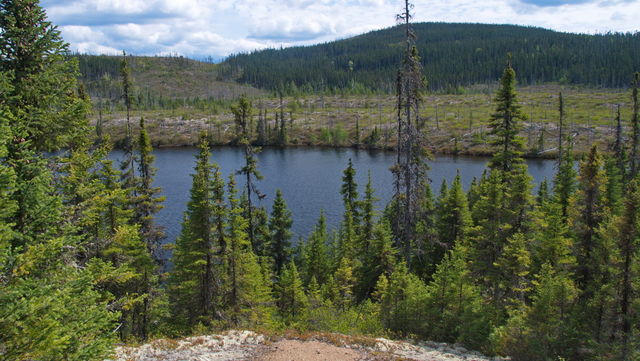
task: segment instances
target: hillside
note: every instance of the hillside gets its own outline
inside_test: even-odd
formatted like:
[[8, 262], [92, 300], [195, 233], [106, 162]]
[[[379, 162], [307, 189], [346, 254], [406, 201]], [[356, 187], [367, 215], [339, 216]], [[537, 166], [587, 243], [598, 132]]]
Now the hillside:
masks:
[[[448, 90], [471, 84], [495, 82], [499, 77], [504, 66], [507, 52], [513, 53], [513, 64], [519, 76], [519, 84], [526, 85], [553, 82], [587, 85], [594, 87], [628, 87], [632, 72], [640, 70], [640, 33], [590, 35], [565, 33], [539, 28], [507, 25], [437, 23], [420, 23], [414, 25], [419, 50], [431, 90]], [[280, 86], [313, 89], [362, 87], [377, 90], [392, 91], [403, 45], [403, 30], [397, 26], [346, 39], [313, 46], [266, 50], [232, 56], [224, 61], [220, 70], [223, 77], [262, 88], [275, 89]]]
[[[167, 108], [168, 103], [178, 100], [191, 99], [207, 99], [228, 100], [237, 98], [240, 94], [257, 95], [262, 94], [259, 90], [230, 81], [219, 81], [218, 65], [194, 60], [182, 57], [159, 57], [127, 56], [131, 70], [139, 105], [143, 108]], [[120, 73], [121, 56], [93, 55], [73, 55], [78, 59], [80, 74], [79, 80], [84, 83], [94, 101], [98, 99], [103, 99], [113, 102], [121, 97]]]

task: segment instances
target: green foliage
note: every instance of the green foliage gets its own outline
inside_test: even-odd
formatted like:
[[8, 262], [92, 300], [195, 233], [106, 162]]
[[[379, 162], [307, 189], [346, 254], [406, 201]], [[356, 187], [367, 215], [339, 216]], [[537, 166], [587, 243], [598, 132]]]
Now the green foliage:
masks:
[[235, 327], [263, 327], [272, 323], [272, 318], [275, 311], [271, 291], [271, 286], [267, 276], [259, 265], [258, 260], [253, 252], [247, 236], [247, 220], [242, 217], [243, 210], [239, 205], [233, 174], [229, 179], [228, 190], [229, 207], [228, 220], [228, 242], [224, 255], [225, 278], [224, 283], [224, 304], [227, 308], [229, 324]]
[[380, 223], [376, 224], [368, 247], [365, 251], [360, 268], [357, 273], [358, 277], [357, 292], [358, 299], [361, 300], [368, 298], [375, 289], [376, 283], [382, 274], [388, 278], [395, 268], [397, 251], [393, 245], [393, 238], [390, 226], [386, 220], [382, 220]]
[[[457, 90], [460, 86], [492, 82], [499, 78], [504, 64], [501, 59], [508, 52], [512, 52], [514, 65], [520, 70], [519, 82], [525, 84], [548, 82], [558, 82], [609, 87], [626, 87], [629, 83], [629, 75], [639, 68], [638, 60], [631, 60], [628, 54], [638, 53], [640, 41], [636, 33], [612, 33], [591, 35], [563, 33], [545, 29], [510, 25], [451, 23], [415, 23], [413, 27], [417, 37], [416, 44], [420, 54], [429, 54], [420, 60], [430, 80], [430, 88], [438, 91]], [[403, 24], [391, 28], [375, 31], [352, 38], [311, 46], [302, 46], [265, 50], [231, 56], [222, 64], [221, 75], [263, 88], [275, 90], [281, 84], [293, 83], [300, 89], [329, 93], [338, 89], [350, 90], [355, 83], [378, 92], [393, 92], [398, 64], [401, 60], [399, 49], [404, 47], [405, 30]], [[350, 61], [354, 64], [353, 71], [348, 70]], [[593, 56], [594, 52], [607, 55]]]
[[466, 195], [463, 190], [460, 175], [457, 174], [448, 192], [441, 194], [439, 201], [437, 212], [437, 225], [440, 241], [447, 249], [451, 249], [453, 245], [466, 239], [472, 225], [471, 216]]
[[297, 268], [293, 261], [285, 266], [275, 287], [275, 291], [277, 298], [277, 304], [280, 316], [289, 322], [301, 319], [304, 317], [308, 304], [308, 300], [303, 287]]
[[290, 255], [290, 238], [292, 234], [290, 230], [293, 222], [291, 218], [291, 212], [287, 209], [287, 205], [282, 196], [282, 192], [277, 189], [269, 224], [270, 239], [269, 241], [267, 254], [273, 259], [274, 270], [276, 274], [280, 274], [281, 271], [288, 262]]
[[356, 171], [354, 167], [350, 158], [348, 162], [348, 166], [343, 172], [342, 183], [340, 193], [342, 196], [345, 210], [350, 210], [352, 214], [354, 220], [357, 225], [359, 218], [359, 207], [357, 185], [355, 181]]
[[487, 343], [491, 327], [488, 310], [491, 306], [485, 303], [482, 297], [480, 288], [474, 284], [472, 276], [467, 265], [467, 252], [464, 246], [458, 245], [447, 253], [434, 274], [433, 279], [427, 286], [427, 296], [425, 300], [426, 321], [429, 326], [425, 331], [425, 336], [431, 339], [447, 342], [458, 342], [472, 348], [479, 349], [483, 348]]
[[545, 264], [542, 268], [541, 272], [534, 283], [534, 292], [532, 296], [531, 305], [512, 310], [508, 320], [504, 326], [497, 328], [492, 336], [497, 352], [510, 355], [513, 360], [525, 360], [540, 361], [564, 359], [574, 359], [574, 353], [581, 341], [581, 337], [576, 326], [573, 311], [579, 292], [572, 280], [563, 273], [557, 273], [551, 265]]
[[374, 297], [378, 301], [380, 318], [384, 327], [401, 334], [423, 334], [426, 324], [424, 323], [426, 310], [423, 306], [427, 296], [427, 289], [424, 283], [416, 276], [410, 273], [404, 263], [400, 263], [396, 268], [389, 278], [383, 275], [378, 280]]
[[312, 234], [309, 237], [302, 253], [304, 274], [305, 275], [304, 279], [307, 284], [311, 281], [314, 277], [318, 283], [323, 284], [327, 281], [327, 278], [330, 274], [331, 265], [328, 250], [328, 238], [326, 226], [326, 220], [322, 212]]
[[19, 360], [32, 359], [52, 361], [57, 360], [83, 361], [101, 359], [110, 354], [115, 339], [114, 324], [117, 314], [107, 310], [108, 300], [104, 299], [101, 293], [93, 289], [94, 281], [88, 272], [74, 270], [68, 267], [50, 271], [47, 278], [25, 277], [18, 278], [8, 283], [3, 283], [0, 295], [0, 343], [2, 347], [0, 353], [5, 360]]
[[526, 115], [522, 111], [517, 99], [515, 88], [515, 72], [511, 66], [511, 59], [509, 54], [509, 62], [500, 80], [500, 87], [494, 100], [497, 104], [495, 112], [491, 116], [489, 127], [491, 128], [490, 133], [494, 138], [491, 144], [497, 148], [489, 165], [490, 169], [500, 169], [507, 173], [522, 162], [522, 156], [524, 149], [524, 140], [518, 134], [522, 127], [521, 122], [527, 119]]
[[[216, 286], [221, 277], [215, 263], [214, 255], [222, 245], [215, 243], [214, 236], [212, 231], [217, 220], [225, 211], [224, 206], [220, 205], [213, 188], [212, 172], [217, 171], [217, 167], [210, 164], [209, 159], [210, 150], [206, 139], [202, 136], [200, 144], [190, 197], [185, 214], [181, 233], [177, 240], [173, 253], [172, 260], [174, 267], [169, 279], [169, 292], [174, 322], [179, 327], [190, 327], [199, 322], [207, 322], [211, 321], [221, 296], [220, 291]], [[215, 207], [223, 207], [221, 210]]]

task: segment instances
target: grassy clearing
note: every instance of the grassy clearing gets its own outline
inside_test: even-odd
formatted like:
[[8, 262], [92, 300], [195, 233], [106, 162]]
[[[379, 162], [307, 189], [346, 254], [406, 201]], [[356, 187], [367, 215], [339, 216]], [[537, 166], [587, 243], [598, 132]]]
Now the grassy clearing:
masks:
[[[335, 96], [309, 95], [283, 98], [283, 110], [286, 121], [288, 145], [381, 148], [393, 148], [395, 144], [395, 98], [387, 95]], [[614, 135], [616, 106], [620, 105], [623, 122], [628, 126], [628, 121], [631, 117], [631, 95], [629, 90], [593, 89], [555, 85], [546, 85], [518, 88], [519, 98], [523, 109], [530, 118], [525, 122], [521, 135], [525, 137], [530, 156], [551, 157], [555, 155], [557, 143], [558, 95], [561, 90], [564, 94], [567, 130], [575, 138], [575, 150], [579, 153], [585, 152], [593, 143], [610, 144]], [[495, 87], [477, 86], [460, 95], [432, 94], [425, 96], [421, 113], [425, 123], [425, 132], [429, 148], [435, 153], [490, 154], [492, 150], [488, 142], [487, 129], [488, 121], [494, 108]], [[195, 144], [200, 131], [208, 130], [214, 144], [227, 144], [233, 140], [233, 118], [227, 104], [211, 108], [186, 106], [171, 110], [138, 111], [134, 112], [136, 119], [142, 115], [147, 122], [149, 131], [155, 146], [186, 146]], [[257, 110], [266, 109], [270, 136], [275, 137], [275, 117], [280, 111], [279, 99], [254, 94], [253, 105], [255, 110], [253, 119], [254, 129], [257, 123]], [[124, 135], [124, 112], [114, 111], [103, 115], [105, 129], [117, 143]]]

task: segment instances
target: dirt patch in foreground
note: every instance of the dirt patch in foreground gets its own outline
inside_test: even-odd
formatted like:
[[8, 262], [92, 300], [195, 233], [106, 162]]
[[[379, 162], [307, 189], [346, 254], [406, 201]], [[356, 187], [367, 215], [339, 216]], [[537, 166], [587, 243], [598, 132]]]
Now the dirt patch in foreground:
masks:
[[356, 361], [365, 359], [364, 355], [359, 352], [352, 349], [341, 347], [337, 347], [326, 343], [314, 341], [282, 340], [271, 345], [267, 351], [256, 359], [259, 361], [289, 361], [293, 360], [300, 361], [333, 361], [337, 360], [352, 361]]

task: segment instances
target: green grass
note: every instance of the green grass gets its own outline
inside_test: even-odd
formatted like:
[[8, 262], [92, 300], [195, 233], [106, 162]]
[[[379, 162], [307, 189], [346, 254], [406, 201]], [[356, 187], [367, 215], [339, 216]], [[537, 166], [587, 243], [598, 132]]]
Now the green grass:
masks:
[[[557, 142], [558, 94], [561, 90], [564, 95], [567, 132], [575, 136], [575, 148], [578, 153], [585, 152], [592, 143], [610, 143], [614, 134], [616, 105], [620, 104], [623, 122], [628, 123], [632, 111], [630, 90], [593, 89], [555, 85], [520, 87], [518, 93], [522, 109], [529, 117], [520, 134], [525, 137], [531, 156], [554, 156]], [[376, 128], [379, 134], [378, 141], [371, 147], [388, 148], [395, 146], [395, 128], [396, 114], [394, 97], [387, 95], [365, 96], [325, 96], [309, 95], [284, 99], [285, 116], [287, 120], [288, 142], [293, 145], [350, 147], [356, 145], [356, 121], [360, 125], [360, 139], [364, 140]], [[425, 133], [429, 148], [435, 153], [451, 153], [457, 150], [462, 154], [491, 154], [487, 133], [490, 116], [494, 110], [493, 98], [496, 87], [477, 86], [460, 95], [429, 94], [424, 97], [421, 114], [425, 122]], [[182, 146], [195, 144], [200, 131], [207, 130], [216, 144], [227, 144], [233, 137], [233, 118], [227, 104], [217, 106], [215, 110], [184, 107], [172, 110], [146, 111], [134, 111], [135, 117], [144, 116], [149, 126], [150, 133], [155, 146]], [[106, 129], [115, 141], [124, 136], [124, 112], [115, 111], [104, 116]], [[254, 109], [266, 109], [270, 127], [274, 127], [275, 112], [279, 112], [279, 99], [256, 95], [253, 98]], [[538, 153], [540, 133], [544, 133], [544, 152]], [[257, 121], [257, 114], [254, 118], [254, 127]], [[293, 124], [289, 120], [292, 115], [294, 119]]]

